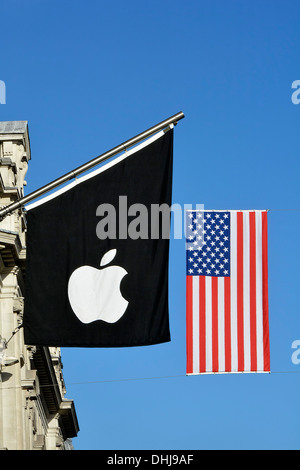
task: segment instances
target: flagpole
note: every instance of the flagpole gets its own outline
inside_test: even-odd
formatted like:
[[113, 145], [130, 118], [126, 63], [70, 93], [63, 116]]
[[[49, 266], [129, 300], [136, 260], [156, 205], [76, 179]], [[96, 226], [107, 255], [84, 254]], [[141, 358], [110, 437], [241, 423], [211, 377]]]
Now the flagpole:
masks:
[[46, 193], [59, 186], [71, 179], [112, 157], [147, 138], [172, 124], [175, 124], [184, 117], [183, 111], [176, 114], [161, 122], [141, 133], [93, 159], [60, 177], [42, 187], [23, 197], [11, 204], [1, 209], [0, 210], [0, 220], [15, 210]]

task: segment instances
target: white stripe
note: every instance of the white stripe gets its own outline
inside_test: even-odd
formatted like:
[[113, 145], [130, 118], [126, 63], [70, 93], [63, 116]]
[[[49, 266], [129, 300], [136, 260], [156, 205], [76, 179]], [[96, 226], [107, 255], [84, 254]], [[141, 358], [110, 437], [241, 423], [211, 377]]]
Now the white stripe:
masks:
[[224, 307], [224, 277], [219, 277], [218, 280], [218, 371], [221, 372], [225, 371], [225, 334], [224, 321], [225, 321], [224, 314], [225, 316]]
[[263, 342], [263, 312], [262, 307], [263, 303], [262, 290], [262, 211], [256, 211], [256, 276], [256, 306], [257, 340], [257, 370], [264, 370]]
[[199, 304], [199, 276], [193, 276], [192, 284], [193, 294], [192, 300], [193, 310], [193, 373], [200, 373], [199, 360]]
[[230, 250], [231, 254], [230, 259], [230, 271], [231, 309], [231, 369], [233, 372], [238, 370], [238, 358], [237, 335], [237, 213], [234, 211], [230, 211], [230, 240], [231, 238]]
[[[247, 373], [251, 373], [254, 374], [259, 373], [270, 374], [270, 371], [247, 371]], [[218, 372], [221, 374], [229, 374], [233, 373], [240, 374], [244, 374], [244, 371], [239, 371], [229, 372], [225, 371], [227, 372]], [[203, 372], [200, 374], [207, 375], [218, 375], [214, 372]], [[189, 373], [186, 375], [195, 375], [197, 374]]]
[[250, 328], [250, 249], [249, 230], [250, 232], [249, 224], [249, 211], [245, 211], [243, 214], [243, 306], [244, 348], [244, 370], [248, 372], [251, 368], [251, 353]]
[[205, 280], [205, 290], [206, 312], [206, 336], [205, 334], [206, 340], [206, 371], [212, 371], [212, 277], [207, 276]]
[[[147, 146], [161, 137], [165, 134], [164, 129], [140, 144], [130, 150], [126, 151], [125, 153], [98, 169], [91, 172], [83, 177], [77, 178], [71, 183], [47, 196], [25, 207], [26, 211], [28, 211], [60, 195], [76, 186], [81, 183], [105, 171], [115, 165], [129, 156], [137, 152], [143, 148]], [[172, 125], [169, 127], [172, 128]]]

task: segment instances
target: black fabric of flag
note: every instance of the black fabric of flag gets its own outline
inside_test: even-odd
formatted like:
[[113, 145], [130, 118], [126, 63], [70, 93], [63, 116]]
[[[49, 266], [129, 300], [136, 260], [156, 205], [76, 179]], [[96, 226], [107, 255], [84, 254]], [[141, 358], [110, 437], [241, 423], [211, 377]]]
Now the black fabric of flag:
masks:
[[[168, 274], [169, 240], [160, 234], [159, 238], [151, 238], [151, 205], [171, 204], [173, 145], [173, 130], [170, 130], [156, 140], [102, 172], [27, 211], [27, 252], [25, 306], [24, 311], [24, 337], [26, 345], [85, 347], [120, 347], [148, 345], [170, 341], [168, 302]], [[119, 236], [119, 196], [126, 196], [128, 208], [134, 204], [142, 204], [147, 207], [149, 215], [149, 237], [144, 239]], [[116, 210], [117, 238], [99, 239], [96, 232], [97, 224], [105, 219], [96, 214], [100, 204], [111, 204]], [[128, 224], [136, 218], [128, 215]]]

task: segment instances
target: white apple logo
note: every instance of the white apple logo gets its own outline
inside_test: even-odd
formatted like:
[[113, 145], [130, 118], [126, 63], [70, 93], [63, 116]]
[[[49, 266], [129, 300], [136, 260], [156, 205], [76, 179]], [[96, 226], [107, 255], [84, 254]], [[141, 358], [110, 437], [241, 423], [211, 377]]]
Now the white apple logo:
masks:
[[[127, 300], [123, 297], [120, 291], [120, 284], [123, 277], [127, 274], [126, 270], [119, 266], [112, 266], [100, 269], [85, 265], [78, 268], [71, 274], [68, 285], [68, 295], [71, 306], [75, 314], [81, 322], [86, 324], [98, 320], [102, 320], [108, 323], [114, 323], [118, 321], [125, 312], [128, 304]], [[100, 265], [101, 267], [105, 266], [112, 261], [116, 254], [117, 249], [112, 249], [103, 256]]]

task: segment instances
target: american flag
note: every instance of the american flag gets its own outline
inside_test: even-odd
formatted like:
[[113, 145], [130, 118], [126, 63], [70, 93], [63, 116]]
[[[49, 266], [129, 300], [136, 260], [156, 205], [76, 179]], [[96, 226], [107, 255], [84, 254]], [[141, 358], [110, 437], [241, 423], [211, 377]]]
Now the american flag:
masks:
[[270, 365], [268, 302], [267, 230], [267, 211], [214, 211], [199, 210], [186, 212], [186, 322], [187, 374], [238, 372], [270, 372]]

